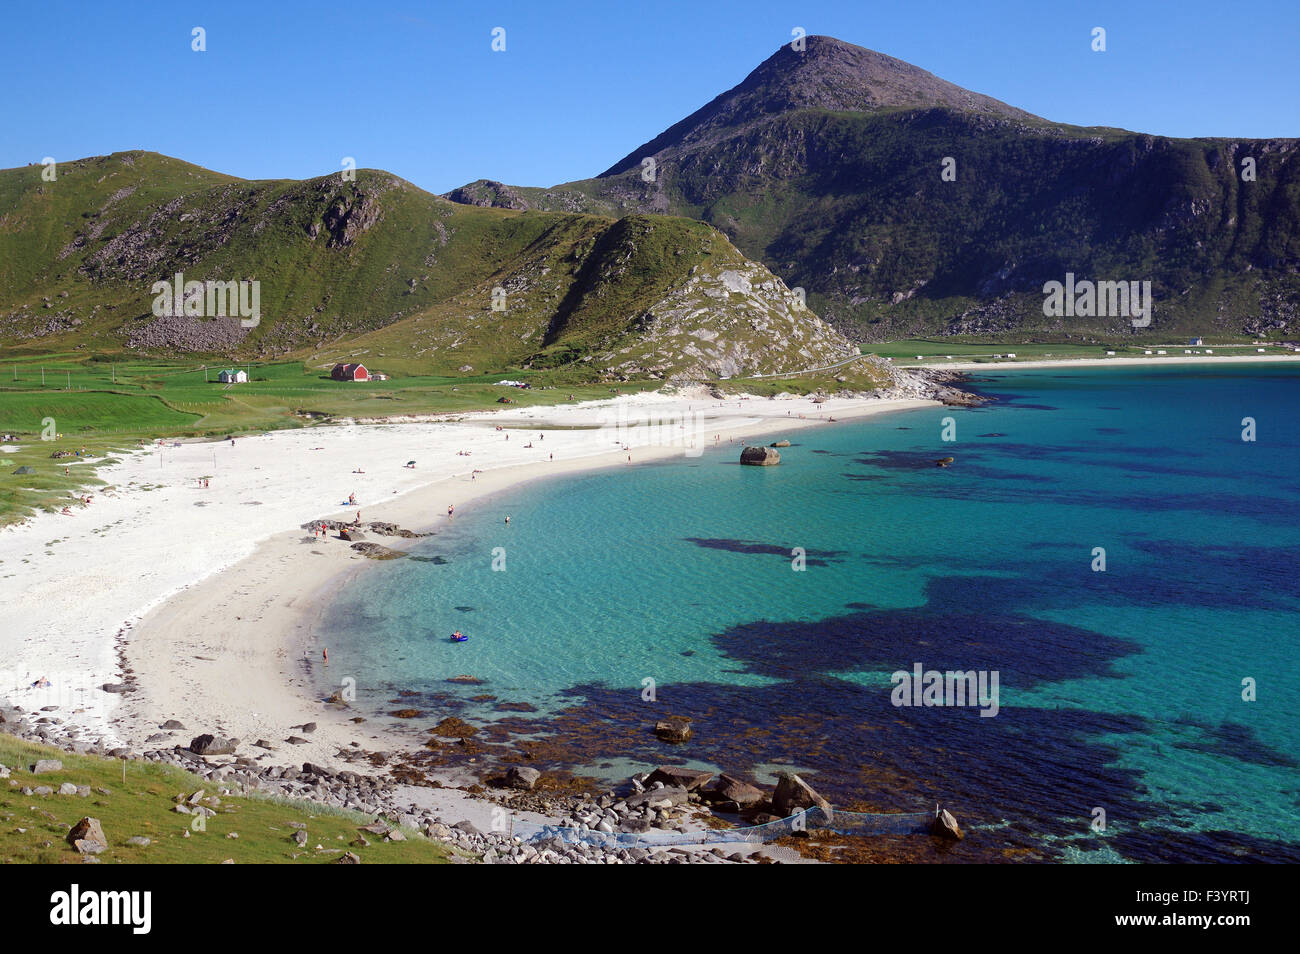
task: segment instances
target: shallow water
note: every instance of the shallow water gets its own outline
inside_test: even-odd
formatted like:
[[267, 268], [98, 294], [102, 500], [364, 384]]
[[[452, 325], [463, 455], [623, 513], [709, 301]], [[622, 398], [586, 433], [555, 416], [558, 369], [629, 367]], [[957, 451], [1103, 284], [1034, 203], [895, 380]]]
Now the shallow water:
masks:
[[[329, 614], [330, 683], [351, 673], [363, 709], [391, 712], [399, 688], [416, 707], [547, 738], [584, 773], [625, 778], [630, 765], [687, 759], [766, 779], [777, 767], [797, 767], [838, 804], [914, 812], [941, 800], [979, 833], [972, 855], [1112, 860], [1300, 860], [1300, 687], [1296, 687], [1300, 473], [1300, 374], [1288, 366], [1005, 371], [980, 377], [975, 386], [999, 401], [982, 409], [921, 409], [795, 433], [779, 468], [741, 468], [735, 445], [704, 456], [535, 483], [464, 511], [415, 552], [447, 561], [377, 563], [343, 589]], [[999, 713], [983, 718], [977, 706], [893, 706], [890, 674], [922, 668], [998, 672]], [[684, 748], [659, 743], [648, 727], [669, 712], [693, 717], [697, 736]], [[1242, 441], [1243, 417], [1256, 419], [1257, 441]], [[1243, 679], [1257, 680], [1257, 702], [1243, 701]], [[941, 440], [945, 417], [955, 423], [956, 441]], [[792, 568], [793, 548], [804, 548], [805, 570]], [[1092, 830], [1097, 808], [1105, 811], [1106, 831]], [[1093, 571], [1098, 546], [1105, 549], [1105, 572]], [[446, 639], [457, 628], [471, 637], [464, 645]], [[447, 683], [463, 673], [480, 684]]]

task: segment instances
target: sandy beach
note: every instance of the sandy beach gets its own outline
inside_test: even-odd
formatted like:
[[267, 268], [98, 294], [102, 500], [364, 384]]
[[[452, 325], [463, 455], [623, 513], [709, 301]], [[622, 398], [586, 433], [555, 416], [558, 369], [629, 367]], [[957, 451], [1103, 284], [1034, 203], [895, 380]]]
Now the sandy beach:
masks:
[[[333, 588], [371, 563], [335, 536], [321, 540], [299, 527], [316, 518], [384, 520], [418, 532], [439, 525], [451, 504], [462, 514], [487, 495], [506, 493], [530, 480], [697, 454], [705, 446], [759, 436], [775, 439], [801, 428], [936, 403], [922, 400], [832, 399], [818, 405], [805, 398], [726, 400], [654, 393], [556, 407], [514, 408], [425, 421], [337, 424], [237, 438], [234, 442], [158, 442], [99, 471], [109, 484], [73, 516], [44, 515], [0, 532], [0, 597], [19, 623], [0, 636], [0, 694], [28, 711], [46, 706], [81, 740], [140, 746], [169, 718], [186, 725], [151, 746], [184, 744], [201, 731], [239, 738], [242, 751], [261, 738], [275, 746], [267, 761], [334, 763], [339, 749], [393, 750], [407, 743], [324, 706], [311, 687], [311, 666], [325, 665], [312, 633]], [[135, 688], [125, 695], [103, 690], [126, 678]], [[371, 535], [370, 539], [398, 549], [408, 541]], [[309, 734], [293, 728], [310, 721], [319, 727]], [[289, 736], [307, 738], [303, 745], [286, 745]], [[42, 675], [49, 688], [30, 687]], [[358, 507], [344, 504], [355, 493]]]

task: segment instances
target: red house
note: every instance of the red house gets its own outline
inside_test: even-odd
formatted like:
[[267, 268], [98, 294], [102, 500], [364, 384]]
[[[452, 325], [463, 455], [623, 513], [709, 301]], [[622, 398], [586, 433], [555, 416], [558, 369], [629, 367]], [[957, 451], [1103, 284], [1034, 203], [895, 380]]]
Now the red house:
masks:
[[336, 364], [332, 371], [331, 375], [334, 380], [347, 381], [368, 381], [371, 376], [363, 364]]

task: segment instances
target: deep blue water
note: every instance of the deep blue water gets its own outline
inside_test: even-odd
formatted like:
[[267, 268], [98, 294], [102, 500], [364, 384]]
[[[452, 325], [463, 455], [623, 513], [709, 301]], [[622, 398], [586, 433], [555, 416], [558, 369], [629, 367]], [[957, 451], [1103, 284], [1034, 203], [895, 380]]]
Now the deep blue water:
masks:
[[[973, 384], [998, 401], [980, 409], [923, 409], [792, 433], [779, 468], [741, 468], [736, 446], [685, 459], [532, 484], [465, 511], [415, 552], [447, 561], [376, 563], [343, 589], [329, 613], [330, 682], [352, 673], [363, 708], [391, 712], [399, 688], [434, 721], [448, 714], [555, 743], [582, 773], [621, 777], [657, 761], [692, 761], [767, 780], [776, 768], [796, 767], [838, 804], [913, 812], [943, 801], [973, 830], [969, 857], [1050, 857], [1074, 860], [1300, 860], [1300, 686], [1296, 685], [1300, 475], [1300, 374], [1293, 367], [1259, 366], [997, 372]], [[896, 707], [889, 675], [918, 663], [927, 669], [998, 671], [1001, 711], [990, 719], [972, 707]], [[666, 713], [693, 717], [696, 739], [676, 749], [657, 741], [648, 728]], [[1242, 441], [1244, 417], [1256, 419], [1257, 440]], [[1243, 701], [1243, 679], [1256, 680], [1256, 701]], [[794, 547], [806, 550], [806, 570], [792, 569]], [[955, 421], [956, 441], [941, 440], [945, 417]], [[1106, 831], [1091, 829], [1096, 808], [1106, 811]], [[655, 702], [642, 700], [644, 679], [655, 680]], [[1106, 571], [1093, 571], [1096, 547], [1105, 548]], [[505, 571], [492, 570], [494, 548], [504, 548]], [[455, 628], [471, 635], [462, 646], [446, 641]], [[465, 673], [481, 684], [447, 683]]]

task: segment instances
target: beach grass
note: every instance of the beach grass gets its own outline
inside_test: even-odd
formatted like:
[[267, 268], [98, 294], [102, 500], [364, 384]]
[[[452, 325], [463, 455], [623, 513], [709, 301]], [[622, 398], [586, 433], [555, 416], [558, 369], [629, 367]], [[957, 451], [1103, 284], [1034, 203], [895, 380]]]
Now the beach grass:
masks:
[[[247, 795], [220, 795], [215, 784], [175, 767], [154, 763], [73, 754], [0, 734], [0, 762], [11, 770], [10, 778], [0, 781], [0, 863], [79, 863], [82, 857], [66, 840], [68, 830], [84, 816], [98, 818], [110, 845], [98, 856], [101, 863], [164, 864], [244, 863], [267, 864], [315, 864], [336, 862], [345, 851], [355, 852], [364, 863], [409, 864], [450, 862], [454, 849], [404, 829], [406, 840], [389, 842], [356, 829], [374, 819], [354, 812], [250, 791]], [[202, 819], [175, 811], [178, 795], [188, 798], [200, 790], [217, 798], [212, 816]], [[60, 759], [63, 770], [35, 775], [28, 770], [39, 759]], [[91, 788], [89, 796], [56, 794], [64, 782]], [[297, 824], [308, 832], [307, 844], [300, 848], [293, 839]], [[51, 787], [55, 795], [22, 795], [23, 788]], [[126, 844], [133, 837], [148, 838], [148, 846]], [[363, 833], [368, 846], [353, 844]]]

